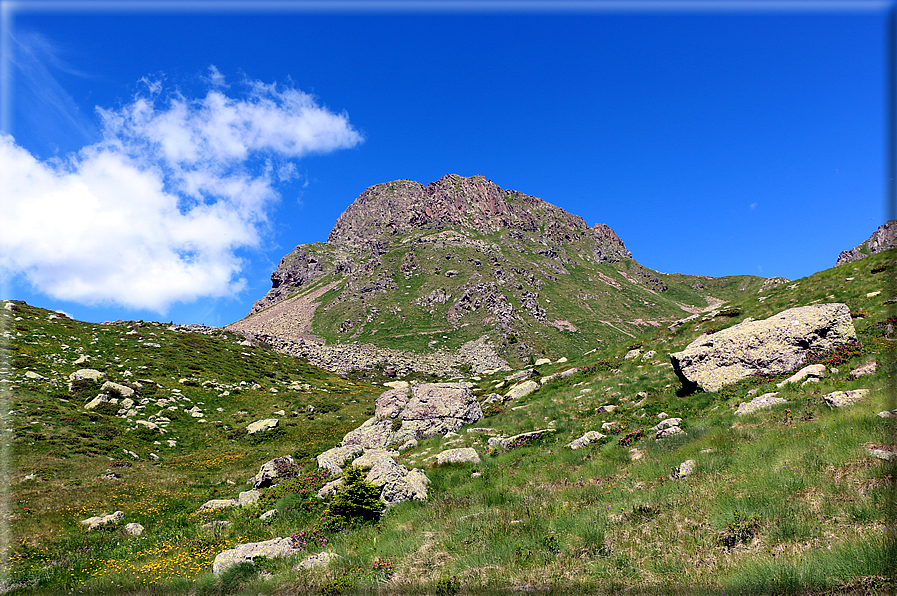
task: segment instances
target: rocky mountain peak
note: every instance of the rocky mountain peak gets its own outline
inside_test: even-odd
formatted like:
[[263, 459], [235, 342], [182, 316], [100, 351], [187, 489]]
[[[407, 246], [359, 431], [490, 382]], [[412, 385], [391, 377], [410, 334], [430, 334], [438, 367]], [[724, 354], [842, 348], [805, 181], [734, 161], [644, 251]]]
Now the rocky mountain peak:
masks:
[[602, 223], [590, 228], [582, 218], [535, 197], [513, 190], [506, 190], [481, 175], [466, 177], [449, 174], [426, 186], [410, 180], [401, 180], [375, 185], [364, 191], [338, 219], [328, 238], [328, 243], [351, 249], [363, 249], [394, 236], [407, 234], [415, 230], [466, 229], [488, 235], [503, 230], [538, 233], [554, 243], [563, 243], [590, 236], [601, 245], [600, 253], [607, 258], [630, 258], [631, 254], [612, 229]]

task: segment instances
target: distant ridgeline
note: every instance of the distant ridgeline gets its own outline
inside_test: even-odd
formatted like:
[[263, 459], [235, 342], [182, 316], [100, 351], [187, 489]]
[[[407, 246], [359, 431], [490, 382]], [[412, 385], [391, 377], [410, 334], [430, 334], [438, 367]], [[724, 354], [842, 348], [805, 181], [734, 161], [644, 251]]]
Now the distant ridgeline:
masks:
[[897, 247], [897, 220], [891, 220], [880, 226], [866, 241], [851, 249], [841, 252], [836, 262], [835, 266], [861, 259], [873, 254], [876, 254], [885, 250]]
[[524, 363], [536, 358], [588, 352], [604, 342], [634, 336], [651, 327], [658, 327], [714, 304], [761, 289], [764, 279], [756, 276], [711, 277], [660, 273], [638, 264], [615, 232], [605, 224], [587, 225], [582, 218], [533, 196], [502, 188], [482, 176], [448, 175], [427, 185], [405, 179], [376, 185], [365, 190], [336, 221], [326, 243], [301, 244], [284, 257], [272, 275], [272, 289], [255, 304], [247, 317], [228, 328], [264, 341], [331, 371], [379, 370], [389, 376], [410, 372], [486, 371]]

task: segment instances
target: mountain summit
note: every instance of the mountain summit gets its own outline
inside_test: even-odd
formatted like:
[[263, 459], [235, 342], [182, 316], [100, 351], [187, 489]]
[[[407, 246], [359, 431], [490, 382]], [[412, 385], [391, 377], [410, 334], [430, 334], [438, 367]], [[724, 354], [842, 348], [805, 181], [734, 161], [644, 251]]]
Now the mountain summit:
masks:
[[[503, 188], [482, 176], [447, 175], [426, 186], [406, 179], [368, 187], [338, 218], [326, 243], [301, 244], [283, 258], [272, 276], [272, 289], [255, 303], [247, 318], [228, 326], [332, 370], [368, 369], [401, 361], [400, 370], [447, 370], [468, 365], [474, 370], [484, 370], [540, 357], [587, 351], [602, 341], [630, 336], [730, 298], [736, 292], [759, 288], [762, 278], [743, 276], [720, 278], [658, 273], [637, 263], [616, 233], [605, 224], [587, 225], [582, 218], [536, 197]], [[412, 356], [380, 358], [378, 349], [411, 351]], [[440, 364], [423, 366], [424, 355]]]

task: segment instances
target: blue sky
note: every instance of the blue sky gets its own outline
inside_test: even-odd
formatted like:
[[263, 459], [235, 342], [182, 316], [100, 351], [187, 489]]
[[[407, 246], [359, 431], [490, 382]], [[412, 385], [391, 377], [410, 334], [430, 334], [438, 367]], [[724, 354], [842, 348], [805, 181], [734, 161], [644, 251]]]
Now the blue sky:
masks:
[[2, 124], [0, 266], [2, 296], [64, 311], [81, 320], [145, 319], [223, 325], [241, 318], [270, 287], [269, 277], [281, 257], [298, 244], [325, 240], [336, 218], [367, 186], [403, 177], [426, 184], [448, 173], [486, 176], [504, 188], [521, 190], [616, 231], [640, 263], [663, 272], [801, 277], [832, 266], [839, 252], [859, 244], [887, 219], [885, 171], [885, 26], [889, 2], [630, 2], [568, 3], [563, 11], [545, 3], [391, 4], [335, 4], [323, 12], [290, 1], [261, 11], [226, 3], [52, 3], [4, 1]]

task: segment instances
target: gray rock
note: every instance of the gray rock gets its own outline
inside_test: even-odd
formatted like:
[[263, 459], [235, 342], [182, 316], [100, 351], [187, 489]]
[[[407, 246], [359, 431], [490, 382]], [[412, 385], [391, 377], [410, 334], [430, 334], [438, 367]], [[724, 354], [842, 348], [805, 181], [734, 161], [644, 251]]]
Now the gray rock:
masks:
[[115, 511], [114, 513], [101, 516], [95, 516], [79, 522], [83, 525], [88, 526], [88, 530], [92, 530], [102, 525], [120, 522], [124, 517], [124, 512], [120, 511]]
[[754, 375], [775, 375], [792, 372], [800, 366], [810, 350], [825, 350], [858, 341], [847, 304], [834, 303], [805, 306], [789, 309], [762, 321], [746, 321], [727, 329], [701, 337], [690, 344], [682, 351], [669, 355], [675, 371], [685, 387], [702, 387], [705, 391], [716, 392], [723, 386]]
[[[504, 381], [517, 382], [522, 381], [530, 378], [536, 374], [535, 370], [531, 368], [517, 371], [504, 377]], [[543, 363], [550, 363], [550, 360], [544, 359], [546, 361]]]
[[351, 465], [364, 469], [369, 469], [374, 467], [380, 460], [385, 459], [395, 460], [399, 456], [399, 452], [385, 449], [372, 449], [364, 452], [364, 454], [352, 461]]
[[411, 397], [399, 416], [406, 421], [429, 421], [435, 419], [445, 419], [459, 421], [452, 430], [456, 430], [464, 424], [470, 424], [483, 418], [483, 414], [478, 401], [469, 387], [461, 383], [431, 383], [411, 386]]
[[551, 375], [545, 376], [540, 379], [540, 384], [545, 385], [546, 383], [570, 377], [579, 372], [579, 369], [574, 367]]
[[656, 431], [663, 430], [672, 427], [677, 427], [681, 425], [682, 419], [680, 418], [665, 418], [658, 424], [651, 428], [651, 430]]
[[611, 413], [616, 410], [618, 406], [609, 404], [604, 405], [600, 406], [594, 410], [597, 414], [606, 413]]
[[231, 549], [223, 551], [216, 556], [213, 563], [213, 571], [217, 576], [231, 567], [244, 562], [251, 562], [258, 557], [265, 557], [269, 559], [286, 557], [300, 552], [293, 547], [292, 538], [285, 538], [275, 538], [267, 541], [243, 544]]
[[426, 501], [428, 496], [427, 487], [430, 481], [422, 470], [415, 468], [410, 470], [407, 474], [396, 481], [385, 485], [381, 494], [381, 500], [388, 506], [392, 506], [399, 503], [412, 500], [422, 501]]
[[85, 409], [90, 410], [94, 409], [103, 403], [108, 403], [111, 399], [105, 394], [101, 394], [96, 397], [88, 402], [84, 407]]
[[624, 357], [624, 360], [632, 360], [638, 358], [641, 354], [642, 353], [640, 349], [633, 349], [629, 351], [628, 351]]
[[789, 403], [785, 399], [777, 397], [777, 392], [763, 394], [753, 399], [749, 402], [743, 402], [738, 405], [736, 409], [735, 414], [739, 416], [757, 411], [757, 410], [766, 409], [778, 404]]
[[[342, 447], [354, 447], [360, 449], [355, 453], [359, 453], [365, 449], [372, 449], [383, 448], [399, 441], [393, 432], [393, 419], [378, 419], [374, 417], [367, 420], [359, 427], [345, 435], [342, 442]], [[329, 457], [328, 461], [336, 462], [338, 454], [334, 453]], [[334, 450], [324, 452], [329, 453]]]
[[645, 362], [650, 360], [654, 358], [656, 356], [657, 352], [654, 350], [650, 350], [641, 356], [641, 361]]
[[145, 529], [141, 524], [137, 523], [128, 523], [124, 529], [127, 534], [131, 536], [141, 536]]
[[856, 369], [851, 370], [850, 375], [854, 377], [857, 377], [865, 375], [875, 374], [877, 367], [877, 361], [871, 361], [855, 368]]
[[81, 382], [89, 381], [90, 382], [98, 382], [107, 378], [106, 373], [93, 369], [79, 369], [69, 375], [69, 381], [68, 388], [70, 392], [75, 390]]
[[240, 507], [247, 507], [252, 505], [259, 501], [260, 495], [260, 491], [252, 489], [248, 491], [240, 492], [237, 500]]
[[228, 499], [213, 499], [208, 501], [201, 505], [198, 511], [205, 511], [224, 508], [235, 507], [239, 505], [238, 499], [234, 498], [230, 498]]
[[695, 460], [690, 459], [681, 463], [678, 469], [678, 472], [670, 476], [671, 479], [680, 479], [688, 476], [694, 473], [696, 468], [696, 464]]
[[387, 506], [392, 506], [401, 502], [412, 500], [426, 501], [427, 497], [427, 486], [430, 482], [423, 471], [415, 468], [410, 470], [403, 465], [398, 464], [390, 459], [381, 459], [368, 473], [365, 479], [375, 485], [382, 487], [380, 498]]
[[599, 442], [607, 436], [596, 431], [588, 431], [582, 436], [570, 442], [566, 446], [573, 450], [579, 449], [589, 444]]
[[289, 473], [292, 475], [299, 475], [299, 469], [292, 457], [288, 454], [271, 460], [262, 465], [258, 473], [248, 480], [253, 489], [263, 488], [274, 484], [277, 479], [281, 478], [281, 472]]
[[826, 367], [821, 364], [813, 364], [804, 367], [787, 379], [784, 380], [777, 384], [777, 388], [781, 388], [790, 383], [795, 383], [804, 380], [806, 377], [817, 378], [823, 377], [826, 371]]
[[873, 457], [886, 461], [892, 461], [897, 458], [897, 453], [891, 450], [876, 447], [867, 449], [867, 452]]
[[482, 462], [474, 448], [456, 448], [454, 449], [444, 450], [437, 455], [435, 465], [458, 464], [468, 464], [466, 463], [478, 464]]
[[528, 442], [541, 439], [544, 435], [556, 432], [556, 429], [541, 429], [518, 434], [511, 437], [498, 439], [498, 444], [504, 449], [510, 450], [520, 446], [525, 446]]
[[[410, 440], [430, 437], [456, 431], [464, 425], [483, 419], [482, 409], [467, 383], [429, 383], [385, 391], [376, 401], [375, 416], [345, 436], [341, 445], [359, 445], [365, 449], [374, 449], [403, 444]], [[400, 425], [396, 426], [395, 419], [401, 420]]]
[[874, 233], [865, 241], [858, 246], [840, 253], [835, 265], [837, 266], [867, 257], [866, 251], [870, 254], [875, 254], [893, 247], [897, 244], [897, 220], [891, 220], [878, 227]]
[[137, 420], [136, 423], [139, 426], [146, 428], [150, 430], [158, 430], [159, 426], [156, 423], [144, 420]]
[[320, 489], [316, 495], [320, 499], [324, 499], [328, 498], [334, 494], [337, 488], [343, 484], [343, 478], [338, 478], [334, 480], [327, 483]]
[[535, 392], [540, 386], [540, 384], [531, 380], [527, 380], [513, 387], [505, 393], [506, 401], [521, 399]]
[[310, 555], [304, 559], [297, 565], [294, 567], [294, 571], [299, 571], [327, 567], [334, 560], [341, 558], [333, 552], [325, 551], [316, 554]]
[[273, 518], [277, 513], [276, 509], [271, 509], [261, 514], [259, 517], [260, 520], [267, 520]]
[[551, 364], [551, 360], [547, 358], [538, 358], [534, 363], [535, 366], [541, 366], [547, 364]]
[[33, 380], [44, 381], [48, 381], [48, 378], [33, 371], [28, 370], [24, 374], [25, 378]]
[[100, 387], [100, 391], [121, 397], [132, 397], [136, 392], [130, 387], [117, 383], [107, 381]]
[[396, 481], [408, 474], [408, 468], [403, 465], [396, 463], [392, 458], [384, 458], [377, 461], [375, 465], [369, 470], [365, 478], [366, 481], [381, 487]]
[[856, 389], [858, 390], [842, 391], [838, 391], [827, 394], [823, 396], [824, 401], [831, 407], [836, 408], [852, 405], [864, 399], [867, 395], [869, 391], [868, 389]]
[[608, 421], [601, 424], [601, 430], [612, 433], [617, 433], [625, 428], [625, 424], [621, 421]]
[[657, 431], [656, 435], [656, 439], [662, 439], [667, 437], [685, 433], [679, 426], [671, 426]]
[[267, 431], [276, 428], [279, 424], [279, 419], [266, 419], [257, 421], [249, 424], [246, 428], [248, 434], [254, 434]]

